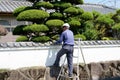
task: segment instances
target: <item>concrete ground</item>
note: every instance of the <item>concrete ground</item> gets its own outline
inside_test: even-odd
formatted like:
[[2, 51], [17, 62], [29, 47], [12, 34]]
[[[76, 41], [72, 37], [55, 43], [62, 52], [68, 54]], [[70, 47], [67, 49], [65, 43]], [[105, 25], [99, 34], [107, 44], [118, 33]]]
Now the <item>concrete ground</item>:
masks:
[[18, 37], [20, 36], [13, 35], [12, 32], [9, 32], [8, 34], [4, 36], [0, 36], [0, 43], [9, 42], [15, 42], [17, 37]]

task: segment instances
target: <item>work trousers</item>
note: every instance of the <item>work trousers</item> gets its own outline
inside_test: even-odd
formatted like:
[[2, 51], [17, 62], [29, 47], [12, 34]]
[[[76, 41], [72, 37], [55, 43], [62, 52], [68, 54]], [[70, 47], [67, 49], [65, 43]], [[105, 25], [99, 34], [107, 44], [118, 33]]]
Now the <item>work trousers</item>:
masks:
[[54, 66], [59, 66], [59, 64], [61, 56], [64, 56], [62, 55], [66, 54], [68, 66], [68, 73], [69, 71], [68, 75], [71, 76], [72, 76], [73, 72], [73, 53], [74, 49], [73, 45], [63, 45], [61, 50], [57, 53], [57, 56], [55, 61]]

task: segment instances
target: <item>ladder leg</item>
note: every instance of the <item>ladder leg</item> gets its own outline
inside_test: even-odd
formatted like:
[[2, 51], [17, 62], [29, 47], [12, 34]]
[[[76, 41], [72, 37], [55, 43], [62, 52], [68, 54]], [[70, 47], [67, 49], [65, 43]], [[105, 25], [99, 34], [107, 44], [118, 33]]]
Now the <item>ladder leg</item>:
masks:
[[83, 61], [85, 65], [84, 67], [85, 67], [88, 77], [88, 80], [90, 80], [90, 73], [87, 67], [84, 55], [82, 49], [81, 44], [81, 40], [79, 38], [78, 43], [78, 45], [83, 59]]
[[60, 76], [64, 73], [63, 69], [64, 71], [64, 64], [66, 60], [66, 56], [63, 63], [61, 66], [61, 68], [59, 74], [57, 78], [57, 80], [60, 80]]

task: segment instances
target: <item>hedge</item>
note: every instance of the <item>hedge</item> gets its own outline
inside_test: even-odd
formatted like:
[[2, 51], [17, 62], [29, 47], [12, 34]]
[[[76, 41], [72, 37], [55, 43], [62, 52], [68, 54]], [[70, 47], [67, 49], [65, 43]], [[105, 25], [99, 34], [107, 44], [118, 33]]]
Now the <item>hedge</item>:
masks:
[[96, 18], [102, 14], [96, 11], [91, 12], [93, 13], [94, 18]]
[[49, 9], [50, 9], [54, 7], [54, 5], [48, 2], [38, 2], [38, 4], [37, 2], [35, 6], [38, 7], [43, 7]]
[[111, 28], [114, 30], [120, 31], [120, 23], [116, 24]]
[[82, 19], [85, 20], [93, 20], [94, 18], [92, 13], [90, 12], [84, 12], [81, 16]]
[[98, 37], [99, 33], [97, 30], [93, 29], [90, 29], [86, 30], [83, 34], [83, 36], [84, 34], [88, 41], [89, 40], [98, 40], [99, 36]]
[[77, 34], [73, 37], [75, 38], [79, 38], [83, 40], [86, 40], [86, 37], [82, 34]]
[[71, 14], [78, 14], [78, 9], [77, 9], [74, 7], [70, 7], [66, 9], [65, 8], [64, 13]]
[[60, 6], [60, 8], [65, 9], [73, 6], [72, 5], [71, 3], [62, 3]]
[[31, 24], [33, 25], [29, 25], [23, 28], [24, 31], [29, 32], [41, 32], [48, 31], [49, 30], [47, 26], [43, 24]]
[[81, 25], [81, 23], [80, 22], [76, 20], [73, 20], [69, 22], [70, 26], [73, 27], [77, 27]]
[[46, 12], [42, 10], [30, 9], [32, 10], [27, 10], [22, 12], [17, 16], [17, 20], [20, 21], [36, 21], [45, 19], [49, 17], [49, 13]]
[[111, 26], [113, 23], [114, 25], [114, 20], [104, 15], [100, 16], [96, 19], [96, 22], [100, 23], [103, 24], [101, 23]]
[[77, 7], [78, 13], [79, 15], [80, 13], [80, 15], [84, 13], [84, 10], [81, 8]]
[[16, 41], [17, 42], [21, 42], [28, 41], [28, 40], [27, 36], [21, 36], [17, 38]]
[[34, 9], [32, 8], [34, 7], [31, 7], [27, 6], [29, 7], [23, 6], [20, 7], [15, 9], [13, 13], [13, 15], [17, 17], [19, 14], [20, 13], [26, 10]]
[[46, 42], [50, 40], [50, 38], [46, 36], [39, 36], [41, 37], [36, 37], [32, 38], [32, 41], [37, 42], [42, 42], [42, 43]]
[[62, 14], [58, 12], [53, 12], [55, 13], [51, 13], [50, 17], [53, 19], [62, 19], [63, 18], [63, 14]]
[[58, 19], [54, 19], [52, 20], [48, 20], [46, 23], [47, 26], [52, 28], [56, 27], [60, 28], [64, 23], [64, 21]]
[[84, 24], [84, 28], [85, 30], [90, 29], [94, 29], [95, 27], [94, 28], [94, 23], [91, 19], [90, 21], [86, 21]]
[[27, 33], [23, 31], [23, 28], [27, 25], [19, 25], [15, 27], [13, 31], [13, 35], [19, 35]]
[[72, 7], [72, 4], [70, 3], [61, 2], [57, 2], [53, 4], [55, 8], [58, 7], [64, 9], [71, 7]]
[[76, 0], [76, 4], [84, 4], [84, 0]]
[[67, 22], [69, 23], [71, 27], [70, 28], [74, 33], [75, 34], [80, 33], [78, 32], [81, 24], [80, 22], [76, 20], [71, 20], [73, 21]]

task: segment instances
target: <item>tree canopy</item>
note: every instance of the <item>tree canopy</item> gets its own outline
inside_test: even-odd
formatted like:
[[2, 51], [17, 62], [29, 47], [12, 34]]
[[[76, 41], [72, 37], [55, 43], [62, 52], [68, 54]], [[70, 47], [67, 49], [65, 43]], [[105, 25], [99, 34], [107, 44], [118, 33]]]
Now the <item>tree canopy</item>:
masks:
[[62, 31], [61, 26], [65, 23], [69, 23], [70, 25], [70, 29], [74, 32], [75, 38], [81, 38], [84, 40], [105, 40], [116, 39], [120, 39], [120, 10], [116, 10], [116, 13], [113, 13], [103, 14], [99, 12], [95, 11], [90, 12], [86, 11], [79, 7], [76, 7], [76, 4], [83, 4], [83, 0], [42, 0], [44, 1], [38, 0], [27, 0], [33, 2], [33, 6], [24, 7], [20, 7], [15, 10], [13, 14], [15, 14], [14, 15], [18, 21], [27, 21], [32, 22], [32, 24], [24, 25], [19, 25], [14, 29], [13, 34], [16, 35], [21, 35], [21, 37], [16, 40], [19, 41], [28, 41], [41, 42], [45, 42], [59, 38], [58, 37], [58, 33], [59, 35]]

